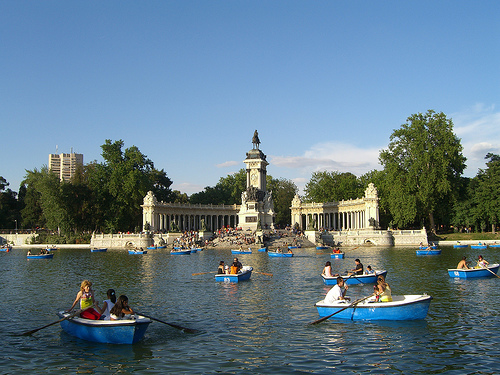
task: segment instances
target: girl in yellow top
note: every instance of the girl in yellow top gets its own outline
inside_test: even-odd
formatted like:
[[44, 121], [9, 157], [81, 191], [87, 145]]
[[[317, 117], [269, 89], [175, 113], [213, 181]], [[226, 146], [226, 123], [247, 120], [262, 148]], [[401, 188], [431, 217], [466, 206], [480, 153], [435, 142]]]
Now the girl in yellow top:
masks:
[[94, 292], [91, 288], [92, 284], [89, 280], [84, 280], [81, 284], [80, 289], [71, 307], [67, 312], [71, 311], [75, 307], [78, 302], [80, 302], [80, 309], [85, 310], [81, 312], [80, 316], [87, 319], [96, 320], [100, 319], [101, 314], [92, 307], [95, 306], [99, 310], [100, 310], [94, 296]]

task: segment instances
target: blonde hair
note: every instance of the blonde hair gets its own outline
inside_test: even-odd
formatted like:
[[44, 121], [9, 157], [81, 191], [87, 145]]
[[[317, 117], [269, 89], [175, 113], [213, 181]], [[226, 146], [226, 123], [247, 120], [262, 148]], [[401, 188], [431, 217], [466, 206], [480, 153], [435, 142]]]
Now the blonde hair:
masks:
[[83, 282], [82, 280], [81, 286], [80, 288], [82, 292], [84, 291], [85, 287], [87, 287], [88, 285], [89, 289], [92, 285], [92, 283], [88, 280], [84, 280]]

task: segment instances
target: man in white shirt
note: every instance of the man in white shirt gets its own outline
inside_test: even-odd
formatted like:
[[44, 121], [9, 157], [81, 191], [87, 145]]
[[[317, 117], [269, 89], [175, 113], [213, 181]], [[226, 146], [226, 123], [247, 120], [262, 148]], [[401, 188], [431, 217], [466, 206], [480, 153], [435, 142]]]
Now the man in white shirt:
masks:
[[333, 287], [331, 289], [327, 294], [324, 300], [325, 303], [334, 303], [339, 300], [350, 300], [350, 298], [349, 297], [345, 297], [348, 287], [345, 283], [342, 277], [338, 276], [340, 277], [337, 277], [337, 284]]

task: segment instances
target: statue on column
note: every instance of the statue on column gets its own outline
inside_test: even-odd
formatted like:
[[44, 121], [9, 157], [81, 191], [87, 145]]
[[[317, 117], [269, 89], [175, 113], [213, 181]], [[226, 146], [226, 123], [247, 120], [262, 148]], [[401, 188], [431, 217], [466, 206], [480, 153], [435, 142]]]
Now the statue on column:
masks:
[[258, 136], [258, 132], [259, 131], [255, 130], [252, 140], [252, 141], [254, 148], [255, 149], [259, 149], [260, 141]]

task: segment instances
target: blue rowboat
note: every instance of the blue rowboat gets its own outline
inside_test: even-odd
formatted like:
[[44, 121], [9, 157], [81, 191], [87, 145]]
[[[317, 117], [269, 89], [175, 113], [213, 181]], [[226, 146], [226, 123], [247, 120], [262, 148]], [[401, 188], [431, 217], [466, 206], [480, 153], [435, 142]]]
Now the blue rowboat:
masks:
[[327, 246], [316, 246], [317, 251], [318, 250], [323, 250], [328, 249], [331, 247]]
[[416, 250], [416, 255], [437, 255], [441, 254], [441, 250], [439, 249], [430, 249], [428, 250]]
[[486, 268], [482, 268], [460, 269], [448, 269], [449, 276], [453, 278], [475, 278], [494, 277], [497, 273], [499, 269], [500, 265], [498, 264], [491, 264]]
[[175, 249], [170, 252], [171, 255], [189, 255], [191, 254], [191, 250], [190, 249], [186, 249], [174, 248]]
[[288, 253], [276, 252], [268, 251], [268, 256], [273, 257], [293, 257], [293, 253]]
[[[374, 297], [363, 301], [332, 316], [330, 319], [363, 320], [389, 320], [393, 321], [412, 320], [420, 320], [426, 318], [432, 297], [428, 295], [425, 294], [421, 295], [412, 295], [392, 296], [393, 302], [375, 302]], [[320, 317], [326, 317], [350, 305], [349, 301], [342, 300], [331, 304], [327, 304], [322, 300], [315, 304]]]
[[198, 249], [196, 248], [191, 248], [190, 251], [190, 253], [197, 253]]
[[166, 245], [160, 245], [162, 246], [157, 246], [157, 249], [163, 249], [167, 247]]
[[345, 253], [343, 252], [339, 253], [333, 253], [329, 256], [331, 256], [331, 258], [336, 259], [343, 259], [345, 257]]
[[128, 253], [132, 255], [138, 255], [147, 254], [147, 250], [128, 250]]
[[500, 244], [490, 244], [489, 247], [496, 248], [500, 248]]
[[253, 267], [249, 266], [243, 266], [240, 273], [236, 274], [216, 274], [215, 277], [215, 281], [220, 282], [231, 282], [236, 283], [241, 281], [245, 281], [250, 279], [252, 271], [253, 271]]
[[152, 250], [157, 249], [157, 246], [149, 246], [146, 248]]
[[[386, 277], [388, 271], [384, 270], [376, 270], [374, 274], [352, 275], [351, 276], [347, 275], [340, 275], [344, 280], [347, 285], [366, 284], [375, 284], [377, 281], [377, 276], [381, 275]], [[323, 275], [321, 275], [323, 279], [324, 285], [335, 285], [337, 282], [337, 276], [332, 277], [328, 277]]]
[[262, 247], [257, 250], [260, 252], [267, 252], [268, 248], [267, 250], [267, 247]]
[[298, 245], [294, 246], [288, 246], [288, 249], [294, 249], [301, 248], [301, 245]]
[[90, 252], [106, 252], [107, 250], [107, 248], [95, 248], [90, 250], [92, 251]]
[[437, 245], [432, 245], [430, 246], [419, 246], [419, 249], [422, 250], [429, 249], [427, 248], [433, 249], [437, 249]]
[[[91, 320], [78, 317], [69, 318], [60, 322], [62, 329], [69, 334], [84, 340], [101, 343], [120, 344], [133, 344], [142, 339], [151, 321], [150, 319], [139, 315], [136, 319], [108, 320]], [[66, 318], [72, 314], [64, 312], [59, 312], [58, 315], [61, 318]]]
[[47, 247], [46, 250], [50, 252], [50, 251], [54, 251], [58, 250], [58, 248], [54, 246], [52, 247]]
[[252, 254], [252, 253], [251, 249], [245, 250], [235, 250], [231, 249], [231, 253], [234, 254]]
[[32, 255], [27, 255], [27, 259], [52, 259], [54, 255], [55, 254], [30, 254]]
[[7, 252], [11, 251], [12, 249], [12, 247], [2, 247], [1, 246], [0, 251]]
[[487, 248], [489, 246], [485, 244], [478, 244], [476, 245], [471, 245], [471, 249], [476, 249], [483, 250]]
[[466, 248], [469, 246], [466, 244], [455, 244], [454, 243], [453, 248]]

